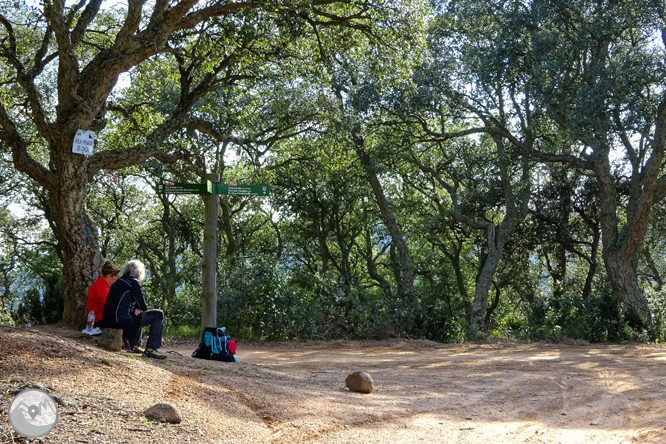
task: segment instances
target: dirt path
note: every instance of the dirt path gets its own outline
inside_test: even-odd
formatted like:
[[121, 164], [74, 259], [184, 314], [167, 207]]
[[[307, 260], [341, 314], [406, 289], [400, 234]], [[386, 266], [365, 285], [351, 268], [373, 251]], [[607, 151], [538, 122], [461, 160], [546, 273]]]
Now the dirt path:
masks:
[[[665, 406], [666, 378], [666, 348], [658, 346], [507, 344], [445, 345], [424, 341], [357, 342], [251, 345], [239, 343], [238, 365], [190, 359], [195, 343], [172, 343], [164, 348], [170, 358], [163, 364], [123, 353], [107, 353], [69, 331], [52, 328], [46, 333], [0, 327], [0, 393], [35, 380], [77, 406], [61, 408], [58, 426], [43, 442], [111, 442], [334, 443], [582, 443], [666, 442]], [[178, 426], [146, 422], [141, 412], [156, 402], [169, 402], [180, 411], [184, 419]], [[343, 386], [347, 375], [356, 370], [368, 371], [376, 382], [373, 394], [351, 393]], [[25, 442], [12, 433], [6, 418], [10, 396], [0, 400], [0, 442]]]

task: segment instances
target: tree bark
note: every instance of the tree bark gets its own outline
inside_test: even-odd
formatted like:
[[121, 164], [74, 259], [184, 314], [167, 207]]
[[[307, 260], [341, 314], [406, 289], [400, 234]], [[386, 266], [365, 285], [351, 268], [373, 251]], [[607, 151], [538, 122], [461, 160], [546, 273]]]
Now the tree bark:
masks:
[[646, 298], [639, 285], [637, 274], [636, 265], [617, 254], [607, 254], [605, 258], [605, 265], [614, 291], [623, 296], [626, 307], [625, 315], [629, 324], [638, 329], [650, 329], [652, 325], [651, 312]]
[[[652, 155], [646, 163], [642, 176], [640, 192], [632, 195], [628, 207], [627, 222], [618, 230], [619, 223], [618, 208], [618, 196], [609, 161], [609, 151], [607, 147], [597, 144], [593, 161], [593, 169], [599, 186], [600, 208], [600, 221], [602, 233], [602, 255], [612, 289], [619, 295], [626, 305], [626, 317], [630, 325], [637, 330], [651, 330], [653, 325], [651, 312], [647, 299], [639, 286], [637, 270], [639, 249], [647, 232], [649, 213], [653, 204], [659, 169], [662, 163], [664, 146], [663, 133], [664, 129], [658, 125]], [[663, 122], [663, 109], [666, 104], [665, 101], [660, 108]]]
[[98, 277], [101, 264], [101, 254], [99, 249], [97, 229], [94, 223], [87, 214], [85, 182], [72, 180], [65, 186], [58, 187], [48, 194], [50, 201], [58, 238], [63, 247], [65, 284], [63, 322], [68, 325], [80, 328], [86, 323], [86, 308], [88, 286]]
[[[488, 250], [476, 283], [469, 325], [468, 323], [467, 335], [472, 339], [476, 338], [480, 335], [483, 328], [487, 308], [488, 298], [494, 275], [501, 260], [503, 255], [504, 246], [506, 241], [506, 230], [501, 229], [497, 230], [494, 224], [488, 224], [486, 229], [487, 239], [486, 249]], [[496, 231], [499, 231], [499, 237]]]

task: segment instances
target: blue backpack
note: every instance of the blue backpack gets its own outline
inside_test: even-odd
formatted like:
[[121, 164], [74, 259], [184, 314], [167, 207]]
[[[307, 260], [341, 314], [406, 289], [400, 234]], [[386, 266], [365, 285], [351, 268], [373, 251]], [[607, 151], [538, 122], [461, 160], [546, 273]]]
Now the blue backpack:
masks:
[[231, 337], [227, 335], [224, 328], [205, 327], [202, 332], [201, 341], [196, 350], [192, 353], [192, 357], [203, 359], [214, 360], [228, 362], [238, 362], [234, 356], [236, 350], [235, 346], [235, 342]]

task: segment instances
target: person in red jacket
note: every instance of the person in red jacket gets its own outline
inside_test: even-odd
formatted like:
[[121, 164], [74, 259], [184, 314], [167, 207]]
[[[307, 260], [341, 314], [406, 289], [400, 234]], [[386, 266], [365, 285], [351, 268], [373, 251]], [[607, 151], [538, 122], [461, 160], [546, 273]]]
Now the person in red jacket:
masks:
[[88, 291], [87, 302], [87, 314], [93, 311], [95, 314], [95, 324], [99, 324], [103, 317], [103, 308], [105, 303], [111, 286], [118, 278], [120, 270], [112, 261], [108, 260], [101, 266], [101, 275], [90, 287]]

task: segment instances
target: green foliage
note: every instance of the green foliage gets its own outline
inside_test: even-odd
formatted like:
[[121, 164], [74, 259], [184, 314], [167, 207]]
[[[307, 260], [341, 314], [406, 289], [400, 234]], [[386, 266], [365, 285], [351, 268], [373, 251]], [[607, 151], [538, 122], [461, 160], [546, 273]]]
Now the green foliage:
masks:
[[[190, 327], [200, 330], [201, 320], [201, 302], [200, 289], [193, 288], [188, 285], [178, 291], [176, 296], [169, 299], [163, 309], [165, 314], [165, 328], [167, 332], [177, 332], [181, 330], [185, 331]], [[156, 302], [152, 297], [148, 300], [152, 303]]]
[[65, 288], [63, 276], [61, 270], [55, 270], [48, 274], [44, 278], [43, 297], [44, 319], [44, 323], [49, 324], [53, 324], [57, 323], [61, 320], [64, 306], [63, 299]]
[[17, 310], [11, 313], [14, 322], [21, 325], [42, 324], [54, 324], [60, 321], [62, 316], [63, 306], [64, 282], [62, 274], [59, 270], [52, 270], [40, 277], [41, 283], [37, 286], [28, 289], [18, 305]]
[[4, 307], [0, 307], [0, 325], [8, 325], [12, 326], [16, 324], [16, 322], [10, 311]]
[[38, 288], [32, 288], [27, 291], [25, 296], [19, 304], [18, 309], [13, 313], [15, 322], [20, 325], [43, 324], [44, 322], [44, 308]]
[[[22, 91], [16, 81], [17, 69], [0, 56], [0, 101], [21, 132], [30, 157], [56, 176], [71, 157], [94, 171], [102, 158], [114, 159], [88, 183], [86, 208], [99, 231], [100, 254], [119, 263], [136, 257], [148, 265], [144, 290], [149, 306], [165, 310], [167, 334], [198, 338], [201, 308], [201, 238], [203, 207], [201, 196], [158, 196], [153, 192], [158, 182], [199, 182], [205, 173], [216, 172], [228, 183], [268, 183], [273, 189], [269, 199], [222, 195], [219, 225], [218, 323], [237, 337], [256, 340], [350, 339], [407, 337], [457, 343], [465, 338], [479, 275], [493, 245], [504, 245], [490, 287], [483, 328], [492, 336], [537, 340], [585, 339], [592, 342], [638, 340], [644, 333], [630, 330], [623, 315], [624, 301], [606, 288], [602, 255], [600, 187], [592, 171], [578, 167], [592, 151], [587, 141], [606, 141], [599, 158], [641, 140], [614, 162], [608, 184], [617, 183], [617, 202], [629, 202], [643, 179], [666, 71], [658, 18], [663, 5], [651, 0], [606, 3], [587, 0], [516, 2], [473, 0], [432, 2], [435, 12], [416, 0], [371, 3], [258, 3], [170, 34], [168, 48], [133, 66], [122, 66], [131, 82], [100, 101], [95, 157], [83, 160], [41, 139], [30, 115], [56, 122], [56, 111], [46, 104], [34, 111], [29, 105], [41, 98], [59, 104], [57, 69], [46, 64], [32, 91]], [[19, 218], [0, 208], [0, 322], [57, 323], [63, 307], [62, 246], [51, 196], [11, 168], [12, 150], [0, 145], [0, 197], [23, 203], [30, 211]], [[666, 338], [666, 304], [663, 297], [665, 211], [658, 202], [636, 270], [654, 312], [657, 338]], [[0, 8], [14, 27], [17, 57], [29, 70], [48, 27], [38, 6], [0, 0]], [[99, 11], [75, 54], [82, 70], [113, 42], [126, 10], [116, 6]], [[158, 146], [161, 160], [172, 162], [167, 154], [188, 152], [188, 159], [166, 164], [155, 159], [121, 171], [127, 155]], [[415, 269], [414, 294], [404, 290], [396, 241], [404, 240]], [[617, 208], [618, 226], [631, 215], [632, 204]], [[518, 192], [531, 189], [529, 212], [511, 213], [528, 199]], [[0, 42], [8, 55], [9, 26], [0, 26]], [[386, 206], [378, 205], [378, 187], [386, 197]], [[21, 302], [12, 319], [6, 314]], [[66, 159], [48, 158], [62, 151]]]
[[166, 326], [165, 325], [164, 334], [174, 337], [185, 338], [200, 338], [201, 334], [201, 328], [196, 326], [190, 325], [172, 325]]
[[569, 294], [559, 298], [540, 298], [536, 300], [529, 306], [527, 318], [528, 326], [522, 332], [525, 337], [532, 339], [557, 341], [565, 338], [582, 339], [591, 342], [620, 342], [641, 339], [641, 334], [633, 331], [629, 326], [622, 313], [622, 305], [610, 289], [606, 288], [597, 294], [584, 300], [578, 295]]
[[307, 285], [288, 279], [289, 275], [283, 265], [277, 264], [265, 258], [238, 260], [235, 265], [225, 264], [221, 271], [221, 284], [218, 301], [218, 324], [226, 326], [233, 335], [243, 338], [261, 340], [365, 338], [370, 337], [381, 338], [395, 336], [398, 326], [395, 321], [400, 314], [398, 310], [389, 308], [375, 292], [359, 288], [355, 288], [348, 292], [336, 282], [316, 276], [309, 276]]
[[290, 286], [286, 281], [283, 267], [271, 261], [260, 258], [238, 259], [235, 265], [226, 263], [221, 266], [219, 277], [220, 287], [218, 291], [218, 323], [227, 327], [234, 336], [241, 338], [259, 340], [309, 339], [317, 336], [321, 319], [321, 313], [317, 316], [316, 310], [319, 305], [313, 295], [302, 289]]

